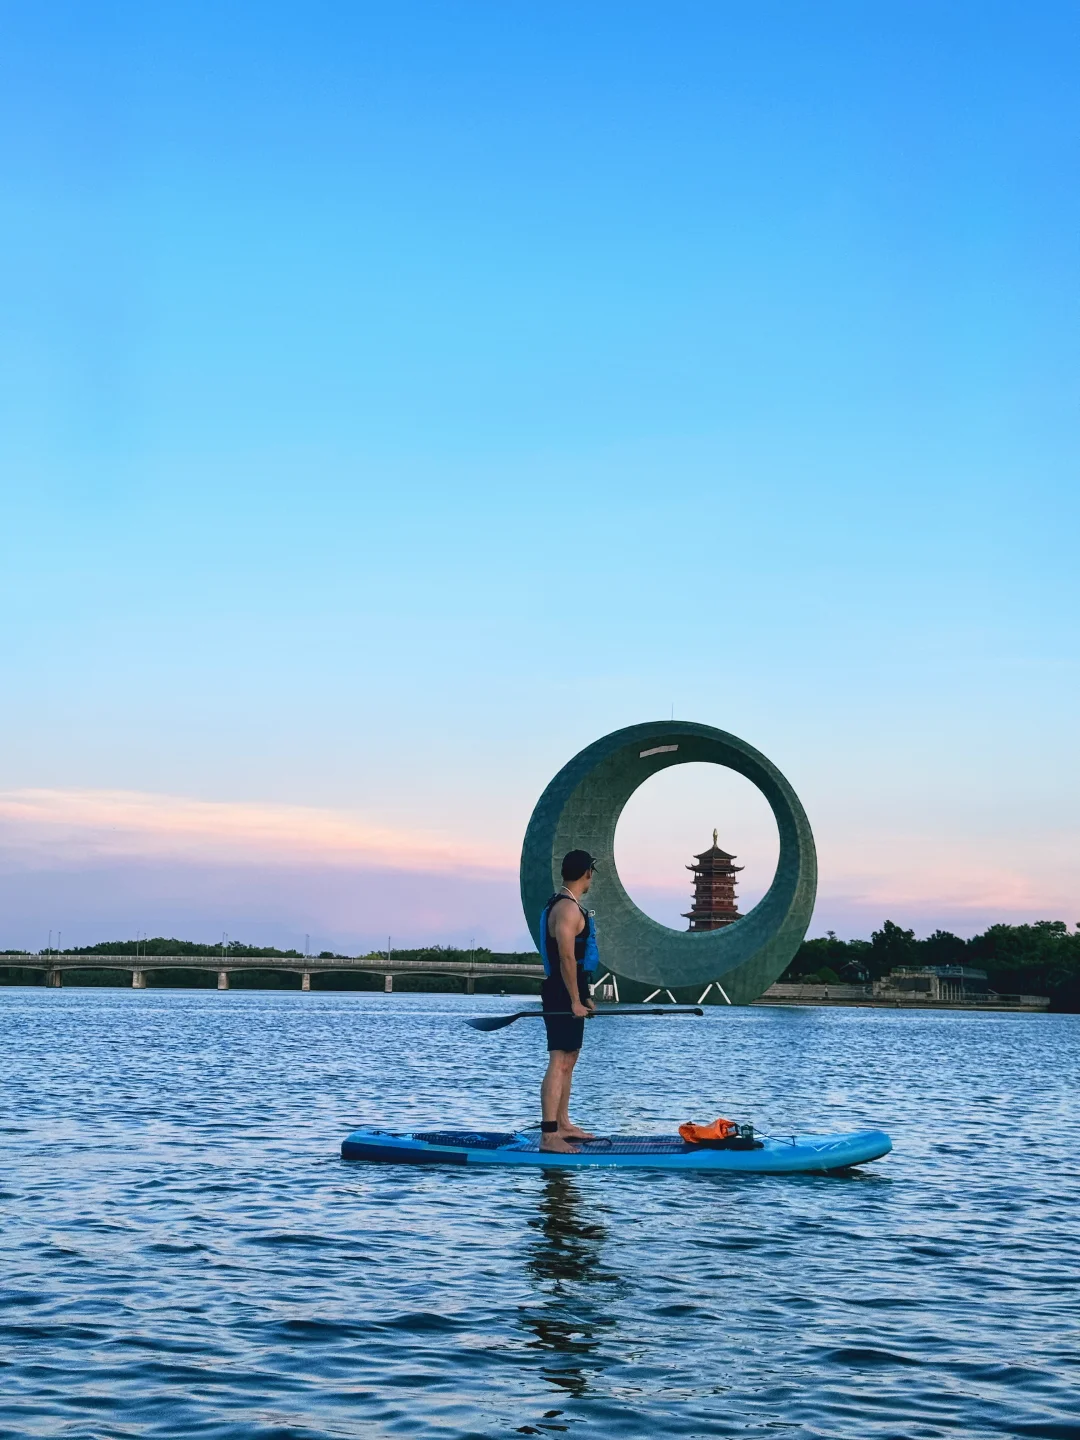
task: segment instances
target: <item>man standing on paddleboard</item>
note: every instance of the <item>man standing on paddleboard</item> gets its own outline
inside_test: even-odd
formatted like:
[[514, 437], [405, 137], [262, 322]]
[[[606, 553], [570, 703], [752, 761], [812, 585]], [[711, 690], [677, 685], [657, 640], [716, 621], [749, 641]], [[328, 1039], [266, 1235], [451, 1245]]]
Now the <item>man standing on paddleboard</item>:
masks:
[[546, 976], [541, 988], [549, 1061], [541, 1088], [542, 1119], [540, 1149], [575, 1154], [574, 1141], [595, 1138], [569, 1120], [569, 1103], [573, 1071], [583, 1042], [584, 1021], [594, 1013], [586, 972], [596, 969], [597, 955], [594, 918], [580, 902], [591, 886], [595, 859], [586, 851], [576, 849], [565, 856], [561, 869], [563, 884], [547, 903], [541, 919], [542, 955]]

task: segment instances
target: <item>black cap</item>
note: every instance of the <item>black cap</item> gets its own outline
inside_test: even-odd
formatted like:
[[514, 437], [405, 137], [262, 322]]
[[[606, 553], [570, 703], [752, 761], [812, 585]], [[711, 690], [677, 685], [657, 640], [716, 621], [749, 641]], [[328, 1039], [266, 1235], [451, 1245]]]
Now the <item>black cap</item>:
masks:
[[563, 858], [561, 870], [563, 881], [575, 881], [581, 878], [588, 871], [595, 868], [596, 861], [586, 850], [573, 850]]

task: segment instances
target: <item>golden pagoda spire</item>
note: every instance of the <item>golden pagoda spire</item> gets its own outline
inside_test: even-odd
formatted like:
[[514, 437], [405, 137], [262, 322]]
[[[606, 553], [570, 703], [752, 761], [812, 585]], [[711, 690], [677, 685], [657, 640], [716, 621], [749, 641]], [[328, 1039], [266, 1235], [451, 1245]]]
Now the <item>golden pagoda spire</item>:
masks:
[[715, 848], [718, 844], [718, 829], [714, 827], [713, 836], [713, 845]]

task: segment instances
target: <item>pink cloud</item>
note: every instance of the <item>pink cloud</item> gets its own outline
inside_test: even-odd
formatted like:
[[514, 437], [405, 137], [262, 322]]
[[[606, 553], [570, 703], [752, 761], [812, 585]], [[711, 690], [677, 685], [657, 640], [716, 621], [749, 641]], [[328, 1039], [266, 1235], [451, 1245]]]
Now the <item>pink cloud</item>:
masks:
[[357, 953], [385, 944], [388, 933], [402, 946], [441, 943], [479, 944], [498, 949], [531, 949], [518, 898], [517, 856], [429, 832], [395, 830], [347, 813], [297, 806], [209, 801], [125, 791], [20, 790], [0, 793], [0, 908], [5, 926], [0, 946], [43, 947], [49, 930], [62, 932], [67, 945], [134, 936], [136, 931], [205, 940], [227, 933], [251, 943], [297, 946], [310, 934], [315, 947]]
[[366, 865], [380, 868], [503, 875], [516, 869], [516, 858], [496, 849], [433, 833], [394, 830], [346, 812], [291, 805], [212, 801], [126, 791], [24, 789], [0, 793], [0, 847], [21, 853], [27, 863], [46, 861], [65, 863], [131, 856], [242, 863], [286, 861], [291, 865]]

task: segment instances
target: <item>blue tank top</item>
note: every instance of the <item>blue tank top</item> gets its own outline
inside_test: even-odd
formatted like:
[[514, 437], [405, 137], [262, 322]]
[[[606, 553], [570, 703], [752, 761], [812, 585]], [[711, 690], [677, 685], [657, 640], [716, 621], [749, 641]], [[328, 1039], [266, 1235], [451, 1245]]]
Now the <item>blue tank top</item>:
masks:
[[595, 973], [599, 966], [599, 955], [596, 934], [595, 916], [593, 912], [587, 911], [569, 895], [560, 894], [550, 897], [541, 915], [540, 928], [542, 943], [541, 955], [547, 977], [560, 972], [557, 940], [550, 934], [548, 923], [552, 906], [557, 902], [566, 900], [576, 904], [586, 923], [583, 929], [575, 938], [575, 960], [588, 974]]

